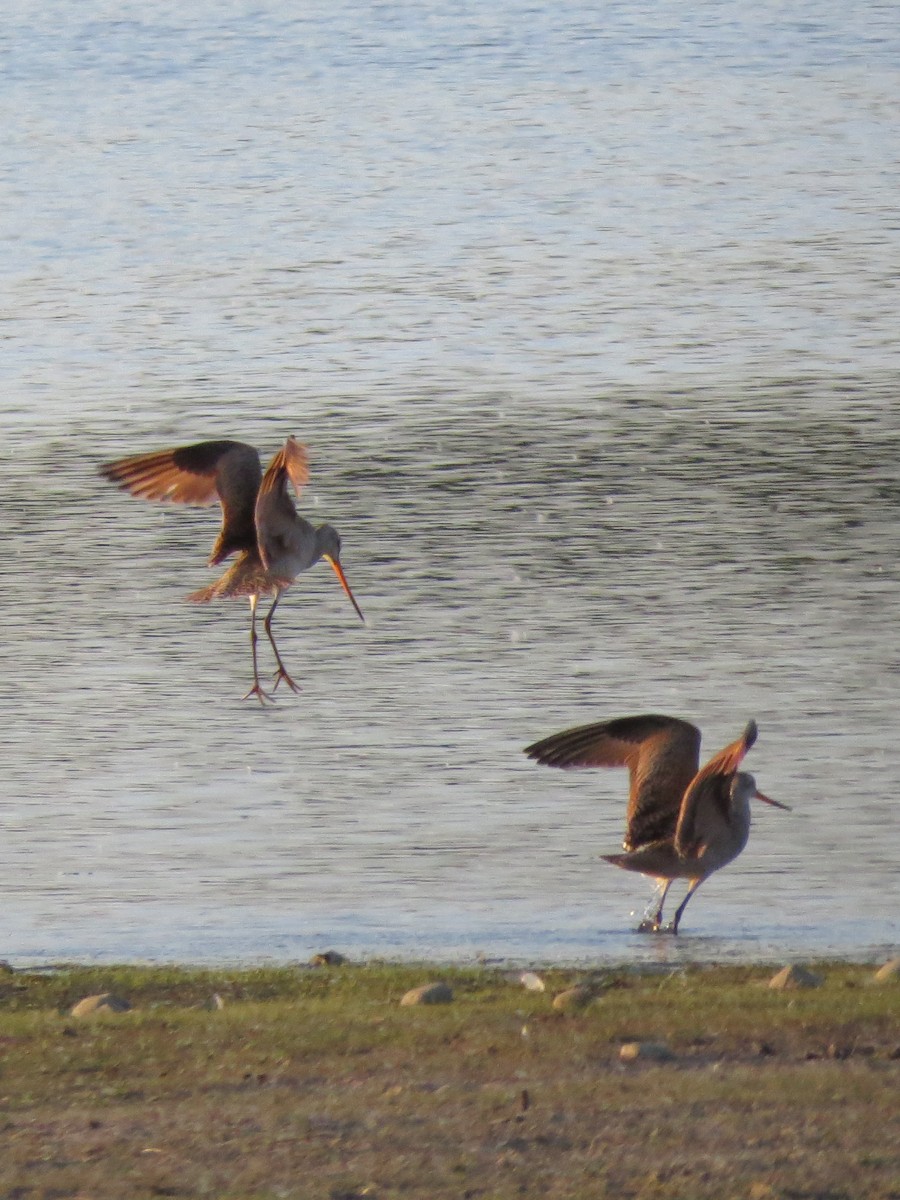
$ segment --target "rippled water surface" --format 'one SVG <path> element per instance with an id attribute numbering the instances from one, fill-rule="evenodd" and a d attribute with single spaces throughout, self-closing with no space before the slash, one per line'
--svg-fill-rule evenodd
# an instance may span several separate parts
<path id="1" fill-rule="evenodd" d="M 877 954 L 900 941 L 898 818 L 900 363 L 896 334 L 900 233 L 897 217 L 900 32 L 890 6 L 701 4 L 460 4 L 334 5 L 315 17 L 302 6 L 109 4 L 22 3 L 0 39 L 5 137 L 0 153 L 4 241 L 0 427 L 4 431 L 0 713 L 5 734 L 0 802 L 0 955 L 21 962 L 55 958 L 294 959 L 331 946 L 354 954 L 567 960 Z M 370 623 L 362 627 L 324 565 L 299 579 L 276 617 L 281 650 L 304 691 L 264 710 L 250 700 L 246 603 L 199 609 L 181 600 L 205 582 L 217 511 L 144 505 L 113 490 L 95 472 L 104 459 L 212 436 L 242 437 L 270 455 L 290 432 L 310 444 L 314 472 L 300 509 L 341 529 L 347 573 Z M 523 758 L 524 744 L 570 724 L 649 709 L 695 719 L 711 755 L 755 716 L 762 732 L 746 765 L 791 814 L 760 807 L 747 851 L 693 900 L 679 943 L 630 933 L 652 886 L 597 860 L 620 843 L 628 781 L 622 772 L 549 772 Z"/>

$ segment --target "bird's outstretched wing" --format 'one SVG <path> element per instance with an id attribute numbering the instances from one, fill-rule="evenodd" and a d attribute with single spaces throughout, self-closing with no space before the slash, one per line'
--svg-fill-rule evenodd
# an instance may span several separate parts
<path id="1" fill-rule="evenodd" d="M 624 847 L 631 852 L 655 840 L 673 838 L 683 797 L 698 769 L 701 732 L 689 722 L 659 714 L 645 714 L 577 727 L 546 738 L 526 748 L 525 753 L 542 764 L 564 768 L 628 766 L 630 774 L 630 791 Z"/>
<path id="2" fill-rule="evenodd" d="M 704 838 L 705 815 L 713 805 L 718 807 L 718 821 L 726 818 L 732 778 L 739 768 L 743 759 L 757 739 L 758 729 L 755 721 L 751 720 L 739 738 L 719 752 L 699 771 L 685 793 L 675 833 L 675 850 L 681 855 L 695 853 Z"/>
<path id="3" fill-rule="evenodd" d="M 288 487 L 289 480 L 298 494 L 309 479 L 308 454 L 306 447 L 290 436 L 282 448 L 273 458 L 264 475 L 256 503 L 255 516 L 259 551 L 265 568 L 272 569 L 280 557 L 290 550 L 292 538 L 298 519 L 294 502 Z"/>
<path id="4" fill-rule="evenodd" d="M 254 510 L 262 476 L 261 464 L 257 450 L 248 444 L 223 439 L 133 456 L 100 466 L 100 471 L 103 476 L 136 497 L 149 500 L 197 505 L 206 505 L 219 501 L 223 511 L 223 525 L 209 560 L 211 564 L 219 563 L 236 550 L 256 548 Z"/>

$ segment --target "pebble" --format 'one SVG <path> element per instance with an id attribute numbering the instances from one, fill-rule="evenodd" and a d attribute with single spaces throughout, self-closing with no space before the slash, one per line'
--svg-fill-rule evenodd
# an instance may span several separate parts
<path id="1" fill-rule="evenodd" d="M 78 1018 L 109 1013 L 119 1013 L 131 1010 L 131 1005 L 129 1001 L 112 993 L 103 993 L 83 998 L 70 1009 L 70 1016 Z"/>
<path id="2" fill-rule="evenodd" d="M 596 998 L 596 992 L 593 987 L 586 985 L 577 985 L 556 995 L 552 1002 L 553 1009 L 559 1011 L 577 1011 L 585 1008 Z"/>
<path id="3" fill-rule="evenodd" d="M 314 954 L 310 960 L 310 966 L 316 967 L 325 966 L 337 966 L 345 964 L 347 960 L 343 955 L 336 951 L 332 950 Z"/>
<path id="4" fill-rule="evenodd" d="M 453 999 L 453 991 L 445 982 L 435 982 L 437 983 L 425 984 L 406 992 L 400 1001 L 401 1006 L 424 1005 L 450 1003 Z"/>
<path id="5" fill-rule="evenodd" d="M 769 982 L 768 987 L 777 990 L 783 990 L 805 988 L 815 988 L 821 986 L 824 982 L 823 977 L 796 964 L 783 967 Z"/>
<path id="6" fill-rule="evenodd" d="M 528 991 L 543 992 L 547 989 L 544 980 L 534 972 L 526 971 L 519 976 L 519 980 Z"/>
<path id="7" fill-rule="evenodd" d="M 881 984 L 881 983 L 900 982 L 900 956 L 886 962 L 877 970 L 873 978 L 874 982 Z"/>
<path id="8" fill-rule="evenodd" d="M 619 1052 L 620 1061 L 631 1062 L 640 1059 L 648 1061 L 661 1062 L 674 1061 L 675 1055 L 669 1047 L 663 1043 L 633 1041 L 621 1045 Z"/>

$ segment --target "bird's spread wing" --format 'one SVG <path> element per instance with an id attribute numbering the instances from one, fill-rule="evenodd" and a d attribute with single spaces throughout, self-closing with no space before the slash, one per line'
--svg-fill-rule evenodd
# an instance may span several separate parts
<path id="1" fill-rule="evenodd" d="M 256 504 L 255 513 L 258 545 L 261 558 L 267 569 L 288 549 L 297 518 L 296 509 L 288 487 L 289 480 L 298 494 L 309 479 L 308 456 L 306 447 L 290 436 L 280 451 L 274 456 L 263 478 Z"/>
<path id="2" fill-rule="evenodd" d="M 255 547 L 254 508 L 262 474 L 258 452 L 251 445 L 231 440 L 216 440 L 129 457 L 101 466 L 101 474 L 134 496 L 148 500 L 203 505 L 220 502 L 223 512 L 223 525 L 210 559 L 210 563 L 218 563 L 235 550 Z"/>
<path id="3" fill-rule="evenodd" d="M 524 753 L 542 764 L 563 768 L 628 766 L 630 773 L 630 795 L 624 844 L 626 850 L 633 850 L 657 840 L 673 837 L 684 792 L 696 774 L 699 761 L 700 731 L 688 722 L 662 715 L 648 714 L 577 727 L 549 737 L 528 747 Z"/>
<path id="4" fill-rule="evenodd" d="M 680 855 L 694 853 L 703 839 L 704 815 L 711 805 L 718 805 L 724 815 L 729 802 L 731 781 L 746 754 L 756 741 L 758 731 L 755 721 L 751 720 L 739 738 L 715 755 L 697 774 L 685 792 L 675 834 L 675 849 Z"/>

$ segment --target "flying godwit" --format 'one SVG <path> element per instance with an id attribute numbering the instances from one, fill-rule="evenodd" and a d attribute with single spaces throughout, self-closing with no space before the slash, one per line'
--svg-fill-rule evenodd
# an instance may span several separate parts
<path id="1" fill-rule="evenodd" d="M 331 525 L 314 527 L 298 515 L 288 487 L 289 479 L 298 494 L 309 478 L 307 448 L 290 436 L 271 462 L 264 476 L 258 451 L 248 444 L 229 440 L 210 441 L 126 458 L 101 466 L 102 475 L 136 497 L 151 500 L 203 505 L 219 502 L 223 513 L 222 526 L 208 561 L 215 566 L 236 552 L 237 558 L 220 579 L 186 598 L 202 604 L 221 597 L 247 597 L 251 608 L 251 641 L 254 683 L 243 699 L 256 695 L 262 704 L 273 697 L 262 688 L 258 674 L 256 619 L 259 596 L 275 594 L 264 625 L 278 665 L 272 692 L 282 679 L 294 691 L 300 690 L 285 668 L 272 633 L 272 620 L 282 594 L 298 575 L 322 559 L 330 563 L 361 621 L 363 616 L 340 565 L 340 537 Z"/>
<path id="2" fill-rule="evenodd" d="M 601 856 L 609 863 L 656 878 L 660 891 L 655 913 L 641 921 L 640 931 L 677 933 L 687 902 L 705 879 L 737 857 L 748 843 L 751 798 L 789 811 L 788 807 L 758 792 L 753 776 L 737 769 L 757 738 L 757 723 L 750 721 L 740 738 L 722 750 L 699 770 L 700 730 L 688 722 L 663 715 L 638 715 L 569 729 L 526 747 L 525 754 L 542 764 L 563 768 L 628 766 L 630 774 L 630 794 L 623 854 Z M 663 928 L 663 906 L 673 879 L 688 879 L 688 890 L 669 927 Z"/>

